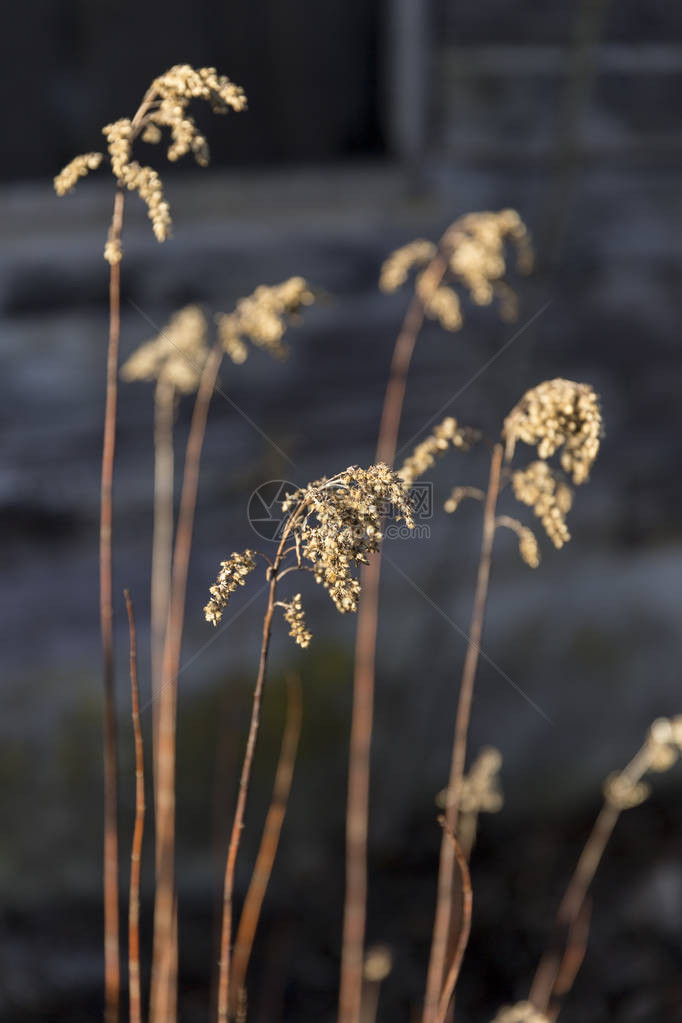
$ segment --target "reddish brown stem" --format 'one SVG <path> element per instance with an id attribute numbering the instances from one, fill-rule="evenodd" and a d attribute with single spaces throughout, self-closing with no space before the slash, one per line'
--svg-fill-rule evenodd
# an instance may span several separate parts
<path id="1" fill-rule="evenodd" d="M 462 895 L 462 918 L 452 962 L 446 978 L 435 1015 L 435 1023 L 445 1023 L 452 1000 L 470 934 L 472 917 L 473 895 L 471 880 L 466 855 L 453 832 L 449 831 L 444 820 L 444 829 L 445 835 L 451 843 L 460 875 Z"/>
<path id="2" fill-rule="evenodd" d="M 381 555 L 378 551 L 362 569 L 356 640 L 352 714 L 349 747 L 349 768 L 346 823 L 346 888 L 344 908 L 338 1023 L 359 1023 L 362 997 L 367 888 L 367 847 L 371 742 L 373 723 L 375 664 L 381 567 Z M 408 373 L 417 338 L 426 313 L 421 299 L 415 292 L 395 344 L 382 411 L 375 461 L 392 466 L 395 457 Z M 443 252 L 439 252 L 431 265 L 433 287 L 437 286 L 446 270 L 447 262 Z"/>
<path id="3" fill-rule="evenodd" d="M 177 959 L 177 939 L 175 879 L 175 789 L 177 682 L 182 644 L 187 582 L 201 458 L 208 412 L 222 356 L 221 350 L 216 346 L 210 353 L 204 366 L 196 399 L 186 448 L 182 487 L 174 551 L 170 606 L 164 646 L 162 681 L 159 702 L 156 796 L 156 850 L 157 880 L 154 915 L 154 934 L 152 976 L 151 1015 L 153 1023 L 167 1023 L 175 1018 L 177 998 L 175 978 Z"/>
<path id="4" fill-rule="evenodd" d="M 498 443 L 493 449 L 489 479 L 484 508 L 482 544 L 468 641 L 460 686 L 448 787 L 448 802 L 445 817 L 447 831 L 457 834 L 459 806 L 466 757 L 467 739 L 487 596 L 495 528 L 495 512 L 499 491 L 503 449 Z M 450 933 L 454 883 L 455 848 L 448 835 L 444 833 L 441 844 L 436 909 L 425 997 L 423 1023 L 434 1023 L 441 994 Z"/>
<path id="5" fill-rule="evenodd" d="M 118 383 L 118 361 L 120 330 L 120 263 L 112 263 L 110 267 L 109 298 L 109 335 L 107 359 L 105 412 L 101 475 L 100 526 L 100 621 L 103 661 L 104 707 L 104 844 L 103 867 L 104 910 L 105 1010 L 105 1023 L 117 1023 L 119 1014 L 120 984 L 118 857 L 117 792 L 117 744 L 113 652 L 112 555 L 112 498 L 115 449 Z M 116 194 L 110 234 L 120 239 L 123 217 L 124 195 L 120 188 Z"/>
<path id="6" fill-rule="evenodd" d="M 129 592 L 125 589 L 124 593 L 128 617 L 130 641 L 130 671 L 132 718 L 135 754 L 135 820 L 131 850 L 128 929 L 129 1005 L 130 1023 L 141 1023 L 140 954 L 139 920 L 140 914 L 140 875 L 145 811 L 144 753 L 140 718 L 139 691 L 137 673 L 136 631 L 132 603 Z"/>
<path id="7" fill-rule="evenodd" d="M 240 993 L 244 987 L 252 948 L 263 902 L 269 882 L 277 852 L 281 831 L 285 817 L 292 781 L 301 725 L 301 689 L 300 678 L 291 678 L 288 683 L 287 712 L 286 721 L 270 806 L 267 814 L 260 846 L 241 914 L 233 952 L 232 974 L 230 980 L 232 1014 L 236 1013 Z"/>
<path id="8" fill-rule="evenodd" d="M 246 802 L 258 730 L 274 607 L 277 579 L 275 570 L 272 574 L 269 591 L 268 602 L 263 624 L 261 648 L 258 673 L 254 693 L 249 731 L 241 774 L 236 808 L 229 842 L 223 889 L 223 911 L 220 946 L 217 1018 L 220 1023 L 227 1021 L 230 995 L 231 941 L 235 873 L 237 856 L 243 827 Z"/>

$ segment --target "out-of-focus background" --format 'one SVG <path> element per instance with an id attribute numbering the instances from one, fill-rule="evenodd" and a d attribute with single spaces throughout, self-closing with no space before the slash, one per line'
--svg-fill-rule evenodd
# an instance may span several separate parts
<path id="1" fill-rule="evenodd" d="M 180 686 L 178 799 L 181 1021 L 207 1019 L 223 861 L 246 725 L 262 607 L 257 600 L 216 637 L 200 613 L 221 557 L 255 542 L 245 513 L 250 493 L 266 479 L 297 483 L 372 459 L 391 349 L 408 298 L 378 293 L 379 265 L 391 250 L 417 236 L 436 238 L 454 217 L 473 210 L 516 207 L 533 234 L 539 256 L 534 276 L 519 280 L 520 319 L 510 328 L 490 309 L 466 308 L 464 329 L 453 336 L 428 323 L 419 341 L 408 388 L 401 441 L 416 441 L 440 407 L 492 433 L 525 389 L 553 375 L 589 381 L 602 396 L 607 431 L 591 483 L 576 494 L 569 547 L 556 553 L 543 541 L 543 564 L 533 573 L 520 562 L 512 537 L 497 540 L 484 647 L 478 680 L 470 749 L 493 743 L 503 752 L 504 811 L 483 818 L 473 861 L 475 920 L 457 1002 L 461 1021 L 488 1021 L 500 1004 L 524 997 L 568 875 L 599 805 L 603 777 L 631 757 L 653 717 L 682 712 L 680 610 L 682 600 L 680 315 L 682 8 L 671 0 L 454 4 L 438 0 L 146 3 L 31 0 L 14 6 L 3 30 L 3 158 L 0 162 L 0 519 L 2 523 L 2 707 L 0 727 L 0 1020 L 92 1021 L 101 1012 L 101 695 L 97 600 L 98 484 L 107 317 L 107 266 L 100 257 L 112 202 L 112 178 L 100 171 L 64 200 L 54 197 L 50 178 L 75 154 L 101 147 L 100 126 L 133 112 L 150 79 L 175 62 L 215 65 L 247 90 L 249 112 L 218 119 L 197 111 L 214 155 L 210 170 L 159 163 L 174 218 L 174 238 L 159 247 L 136 198 L 126 212 L 122 344 L 124 357 L 186 302 L 200 302 L 211 315 L 260 285 L 301 273 L 326 294 L 289 335 L 292 356 L 282 365 L 255 353 L 243 367 L 225 369 L 212 407 L 203 465 Z M 373 768 L 368 939 L 391 947 L 395 969 L 384 985 L 378 1020 L 410 1020 L 423 990 L 440 835 L 434 798 L 445 778 L 479 542 L 479 510 L 473 504 L 449 518 L 437 510 L 452 484 L 482 481 L 485 459 L 451 453 L 434 473 L 436 507 L 429 538 L 390 544 L 384 569 Z M 260 834 L 281 733 L 286 671 L 300 669 L 304 693 L 303 735 L 289 815 L 260 930 L 250 984 L 252 1023 L 334 1019 L 343 892 L 343 826 L 354 621 L 338 616 L 325 593 L 311 585 L 303 595 L 315 642 L 301 654 L 278 629 L 238 879 L 243 892 Z M 568 1022 L 650 1023 L 682 1020 L 682 768 L 657 780 L 651 801 L 623 816 L 594 889 L 592 934 L 586 961 L 562 1016 Z M 120 716 L 122 864 L 126 864 L 134 790 L 122 587 L 130 587 L 139 616 L 143 701 L 148 703 L 147 628 L 152 492 L 152 387 L 122 385 L 115 501 L 115 572 Z M 145 850 L 144 943 L 149 946 L 152 849 Z M 192 404 L 184 399 L 176 417 L 180 457 Z"/>

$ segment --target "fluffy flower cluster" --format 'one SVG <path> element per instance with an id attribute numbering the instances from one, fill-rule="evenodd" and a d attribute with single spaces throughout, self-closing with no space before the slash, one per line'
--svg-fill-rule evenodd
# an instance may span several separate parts
<path id="1" fill-rule="evenodd" d="M 468 427 L 460 427 L 454 417 L 448 417 L 435 427 L 432 433 L 414 449 L 413 453 L 408 457 L 399 471 L 400 476 L 408 486 L 432 467 L 435 463 L 436 457 L 443 454 L 450 445 L 460 450 L 467 451 L 480 437 L 479 432 Z"/>
<path id="2" fill-rule="evenodd" d="M 169 236 L 171 225 L 170 209 L 164 198 L 161 179 L 155 170 L 132 159 L 133 144 L 138 137 L 151 144 L 159 143 L 163 137 L 162 128 L 170 129 L 171 142 L 166 155 L 173 162 L 191 150 L 201 167 L 209 163 L 209 152 L 206 140 L 187 111 L 188 104 L 197 98 L 209 102 L 213 112 L 222 114 L 230 110 L 241 111 L 247 106 L 244 91 L 212 68 L 193 69 L 190 65 L 176 65 L 153 81 L 134 117 L 120 119 L 105 126 L 102 130 L 105 136 L 112 170 L 120 186 L 137 192 L 146 204 L 155 236 L 161 243 Z M 88 153 L 71 161 L 53 181 L 58 195 L 62 195 L 71 190 L 79 178 L 100 165 L 102 153 Z M 121 249 L 119 236 L 109 236 L 105 250 L 105 258 L 112 264 L 121 261 Z"/>
<path id="3" fill-rule="evenodd" d="M 622 771 L 609 774 L 604 785 L 604 795 L 607 802 L 620 811 L 632 808 L 644 802 L 650 794 L 650 787 L 642 778 L 646 772 L 662 773 L 674 766 L 682 754 L 682 714 L 671 718 L 660 718 L 654 721 L 650 728 L 644 746 L 627 767 Z"/>
<path id="4" fill-rule="evenodd" d="M 103 154 L 98 152 L 92 152 L 74 157 L 54 179 L 54 187 L 58 196 L 63 196 L 72 190 L 80 178 L 86 176 L 90 171 L 98 168 L 103 158 Z"/>
<path id="5" fill-rule="evenodd" d="M 242 364 L 248 356 L 247 340 L 278 358 L 284 358 L 289 352 L 282 340 L 287 327 L 287 318 L 295 317 L 303 307 L 313 304 L 314 294 L 307 282 L 302 277 L 293 277 L 276 286 L 260 286 L 249 296 L 240 300 L 231 314 L 217 314 L 216 321 L 220 340 L 226 353 L 234 363 Z"/>
<path id="6" fill-rule="evenodd" d="M 503 432 L 506 441 L 507 457 L 511 458 L 518 440 L 537 447 L 539 459 L 547 459 L 561 448 L 560 463 L 565 472 L 571 475 L 576 485 L 585 483 L 599 450 L 602 427 L 601 411 L 597 395 L 589 385 L 559 378 L 543 383 L 528 391 L 505 419 Z"/>
<path id="7" fill-rule="evenodd" d="M 540 557 L 539 548 L 536 536 L 531 529 L 523 525 L 517 519 L 507 516 L 499 516 L 496 521 L 496 526 L 507 528 L 514 532 L 518 538 L 519 548 L 519 553 L 523 561 L 531 568 L 538 568 L 540 561 Z"/>
<path id="8" fill-rule="evenodd" d="M 524 469 L 515 471 L 512 475 L 512 486 L 516 499 L 532 508 L 535 514 L 540 520 L 551 542 L 558 549 L 570 540 L 570 534 L 566 525 L 565 516 L 572 506 L 573 494 L 571 489 L 545 461 L 535 461 Z"/>
<path id="9" fill-rule="evenodd" d="M 456 486 L 451 491 L 450 495 L 444 504 L 444 510 L 448 513 L 452 513 L 457 510 L 463 499 L 470 499 L 483 501 L 485 496 L 483 491 L 479 488 L 468 486 Z"/>
<path id="10" fill-rule="evenodd" d="M 307 648 L 312 638 L 312 634 L 307 630 L 305 619 L 305 615 L 302 604 L 301 594 L 299 593 L 294 596 L 290 602 L 281 604 L 285 620 L 290 627 L 289 634 L 300 647 Z"/>
<path id="11" fill-rule="evenodd" d="M 414 526 L 406 490 L 400 477 L 385 465 L 380 463 L 367 468 L 351 467 L 331 479 L 324 478 L 287 495 L 282 509 L 290 514 L 291 527 L 300 556 L 311 563 L 316 582 L 323 584 L 340 612 L 355 612 L 361 583 L 352 575 L 352 566 L 367 562 L 368 554 L 378 550 L 382 535 L 382 523 L 389 510 L 398 521 L 404 520 L 410 529 Z"/>
<path id="12" fill-rule="evenodd" d="M 199 307 L 190 305 L 175 313 L 167 325 L 157 337 L 143 344 L 124 364 L 121 371 L 122 378 L 127 381 L 139 381 L 155 380 L 165 383 L 179 393 L 190 393 L 197 388 L 208 350 L 206 342 L 207 325 L 205 316 Z"/>
<path id="13" fill-rule="evenodd" d="M 493 1019 L 492 1023 L 549 1023 L 549 1018 L 544 1014 L 540 1012 L 528 1001 L 521 1001 L 512 1006 L 508 1006 L 501 1008 Z"/>
<path id="14" fill-rule="evenodd" d="M 231 596 L 239 586 L 243 586 L 247 577 L 256 567 L 256 556 L 254 550 L 248 549 L 241 553 L 233 552 L 229 559 L 221 563 L 216 582 L 210 589 L 211 599 L 204 609 L 205 618 L 210 624 L 217 625 L 220 621 Z"/>
<path id="15" fill-rule="evenodd" d="M 416 280 L 416 290 L 423 302 L 427 315 L 438 320 L 446 330 L 457 331 L 463 322 L 459 295 L 455 289 L 443 280 L 448 275 L 454 284 L 464 287 L 475 304 L 488 305 L 496 296 L 500 301 L 501 316 L 506 320 L 514 319 L 517 313 L 517 300 L 514 290 L 503 280 L 507 269 L 506 247 L 509 242 L 516 247 L 518 269 L 527 273 L 532 267 L 533 256 L 527 229 L 515 210 L 508 210 L 473 213 L 458 219 L 444 233 L 438 248 L 429 241 L 420 239 L 395 250 L 383 264 L 380 277 L 380 288 L 391 293 L 404 284 L 412 268 L 422 268 Z M 441 261 L 435 258 L 440 251 Z"/>

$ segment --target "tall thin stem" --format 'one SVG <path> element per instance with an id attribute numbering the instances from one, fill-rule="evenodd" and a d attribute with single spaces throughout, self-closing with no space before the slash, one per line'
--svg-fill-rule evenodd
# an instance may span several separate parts
<path id="1" fill-rule="evenodd" d="M 435 1023 L 445 1023 L 461 968 L 471 929 L 473 898 L 472 886 L 466 854 L 453 832 L 448 831 L 446 824 L 445 829 L 446 836 L 453 845 L 453 850 L 459 871 L 462 890 L 462 922 L 451 964 L 444 983 L 435 1018 Z"/>
<path id="2" fill-rule="evenodd" d="M 171 594 L 164 646 L 162 680 L 159 703 L 156 798 L 157 818 L 157 880 L 155 901 L 151 1009 L 152 1023 L 167 1023 L 175 1016 L 177 997 L 175 975 L 177 960 L 177 940 L 175 878 L 175 787 L 177 680 L 182 644 L 187 582 L 199 476 L 200 460 L 205 434 L 208 411 L 222 356 L 221 350 L 215 347 L 210 353 L 204 366 L 194 407 L 186 449 L 177 529 L 174 549 Z"/>
<path id="3" fill-rule="evenodd" d="M 105 1023 L 117 1023 L 119 1012 L 120 986 L 117 785 L 117 747 L 113 647 L 112 548 L 112 499 L 118 388 L 118 361 L 120 330 L 120 262 L 110 265 L 109 297 L 109 334 L 107 358 L 105 411 L 101 474 L 100 525 L 100 623 L 103 659 L 104 709 L 104 733 L 103 748 L 104 770 L 104 838 L 103 865 L 104 908 L 105 1009 Z M 123 220 L 124 194 L 120 188 L 116 192 L 110 232 L 113 237 L 120 238 Z"/>
<path id="4" fill-rule="evenodd" d="M 239 996 L 244 987 L 252 948 L 263 902 L 275 860 L 290 793 L 301 727 L 301 685 L 299 677 L 288 679 L 287 711 L 285 726 L 271 799 L 256 860 L 240 917 L 233 953 L 232 974 L 230 980 L 231 989 L 230 1010 L 234 1013 L 237 1009 Z"/>
<path id="5" fill-rule="evenodd" d="M 244 818 L 248 790 L 259 723 L 272 621 L 275 605 L 277 578 L 273 571 L 270 583 L 268 601 L 263 625 L 258 674 L 255 686 L 248 737 L 240 779 L 236 810 L 230 835 L 223 887 L 223 910 L 220 945 L 217 1017 L 219 1023 L 224 1023 L 228 1018 L 231 953 L 231 941 L 234 889 L 236 864 Z"/>
<path id="6" fill-rule="evenodd" d="M 484 509 L 481 551 L 468 641 L 461 681 L 455 726 L 445 819 L 447 831 L 456 835 L 467 746 L 467 739 L 486 603 L 495 530 L 495 512 L 499 493 L 503 448 L 499 443 L 493 449 Z M 442 988 L 449 940 L 454 884 L 455 848 L 448 834 L 444 832 L 441 843 L 436 909 L 424 1006 L 423 1023 L 434 1023 Z"/>
<path id="7" fill-rule="evenodd" d="M 381 568 L 381 555 L 378 551 L 362 569 L 356 638 L 352 714 L 349 748 L 349 768 L 346 823 L 346 888 L 344 908 L 338 1023 L 359 1023 L 362 995 L 367 889 L 367 848 L 371 742 L 373 723 L 375 665 Z M 392 467 L 395 457 L 408 373 L 417 338 L 423 323 L 425 313 L 423 301 L 415 291 L 394 348 L 382 412 L 375 460 Z M 441 250 L 431 265 L 433 287 L 438 285 L 448 265 L 445 255 Z"/>
<path id="8" fill-rule="evenodd" d="M 145 806 L 144 755 L 140 718 L 139 691 L 137 673 L 136 631 L 132 603 L 129 592 L 125 589 L 124 593 L 128 617 L 130 641 L 130 672 L 132 717 L 135 753 L 135 820 L 131 851 L 128 929 L 129 992 L 129 1007 L 130 1023 L 141 1023 L 140 954 L 139 920 L 140 914 L 140 884 L 141 856 L 144 828 Z"/>
<path id="9" fill-rule="evenodd" d="M 153 705 L 153 736 L 154 762 L 158 748 L 159 701 L 162 683 L 163 653 L 168 616 L 171 581 L 174 517 L 173 509 L 174 467 L 173 429 L 175 390 L 172 384 L 162 378 L 157 382 L 155 394 L 154 445 L 154 501 L 151 580 L 151 682 Z M 157 773 L 156 762 L 154 764 L 154 777 Z"/>

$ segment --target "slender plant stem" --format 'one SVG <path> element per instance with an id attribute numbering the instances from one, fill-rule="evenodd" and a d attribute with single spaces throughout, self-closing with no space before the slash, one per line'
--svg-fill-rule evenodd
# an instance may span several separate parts
<path id="1" fill-rule="evenodd" d="M 112 499 L 118 388 L 118 359 L 120 332 L 120 262 L 110 265 L 109 297 L 109 335 L 107 359 L 105 412 L 101 475 L 100 526 L 100 623 L 103 658 L 104 708 L 104 859 L 103 864 L 104 910 L 105 1009 L 105 1023 L 117 1023 L 119 1013 L 120 985 L 117 786 L 117 743 L 113 651 L 112 544 Z M 116 193 L 110 232 L 113 237 L 120 238 L 123 220 L 124 194 L 120 188 Z"/>
<path id="2" fill-rule="evenodd" d="M 462 893 L 462 921 L 451 965 L 448 971 L 435 1015 L 435 1023 L 445 1023 L 453 996 L 470 934 L 472 916 L 473 894 L 471 881 L 466 854 L 453 832 L 448 831 L 445 824 L 445 834 L 452 844 L 455 858 L 460 874 Z"/>
<path id="3" fill-rule="evenodd" d="M 346 823 L 346 887 L 344 909 L 338 1023 L 359 1023 L 362 997 L 367 890 L 367 846 L 369 803 L 371 742 L 373 723 L 375 668 L 381 564 L 381 554 L 377 551 L 362 570 L 356 638 L 352 712 L 349 751 L 349 768 Z M 395 344 L 383 406 L 375 460 L 392 466 L 395 458 L 409 367 L 425 313 L 423 302 L 415 291 Z M 441 250 L 430 265 L 435 288 L 448 267 L 445 255 Z"/>
<path id="4" fill-rule="evenodd" d="M 244 820 L 246 802 L 259 723 L 272 621 L 275 605 L 277 578 L 273 571 L 270 583 L 268 601 L 263 625 L 258 674 L 254 691 L 252 710 L 246 749 L 241 772 L 237 802 L 228 848 L 223 891 L 223 910 L 220 945 L 217 1017 L 219 1023 L 225 1023 L 228 1017 L 231 958 L 231 939 L 236 862 Z"/>
<path id="5" fill-rule="evenodd" d="M 141 855 L 144 829 L 145 809 L 144 753 L 140 717 L 139 692 L 137 672 L 136 631 L 132 603 L 129 591 L 125 589 L 124 594 L 126 603 L 129 627 L 130 643 L 130 674 L 132 715 L 135 755 L 135 819 L 131 851 L 128 929 L 129 991 L 129 1009 L 130 1023 L 141 1023 L 140 954 L 139 920 L 140 916 L 140 885 Z"/>
<path id="6" fill-rule="evenodd" d="M 231 1013 L 236 1013 L 240 992 L 244 989 L 248 966 L 262 906 L 275 860 L 290 793 L 301 726 L 301 685 L 298 676 L 288 680 L 286 721 L 270 806 L 267 814 L 260 846 L 241 914 L 233 951 L 232 975 L 230 979 L 231 997 Z"/>
<path id="7" fill-rule="evenodd" d="M 171 593 L 163 656 L 162 681 L 159 704 L 156 798 L 157 818 L 157 879 L 154 916 L 151 1013 L 152 1023 L 168 1023 L 176 1014 L 177 992 L 174 977 L 177 961 L 177 907 L 175 889 L 175 793 L 177 680 L 182 643 L 187 583 L 201 458 L 208 411 L 222 356 L 221 350 L 215 346 L 210 353 L 204 366 L 194 407 L 186 449 L 177 529 L 174 548 Z"/>
<path id="8" fill-rule="evenodd" d="M 151 675 L 153 718 L 154 778 L 157 776 L 156 754 L 158 750 L 159 699 L 162 684 L 163 654 L 168 617 L 171 582 L 174 519 L 173 504 L 174 476 L 173 422 L 174 418 L 175 390 L 172 384 L 162 378 L 157 383 L 155 395 L 154 446 L 154 502 L 151 581 Z"/>
<path id="9" fill-rule="evenodd" d="M 495 513 L 499 491 L 503 450 L 502 445 L 496 444 L 493 449 L 484 509 L 482 543 L 471 622 L 460 687 L 448 788 L 448 799 L 445 817 L 447 831 L 457 835 L 459 805 L 466 758 L 467 739 L 487 596 L 495 528 Z M 455 848 L 448 834 L 444 833 L 441 843 L 436 909 L 425 997 L 423 1023 L 434 1023 L 442 990 L 450 931 L 454 884 Z"/>

